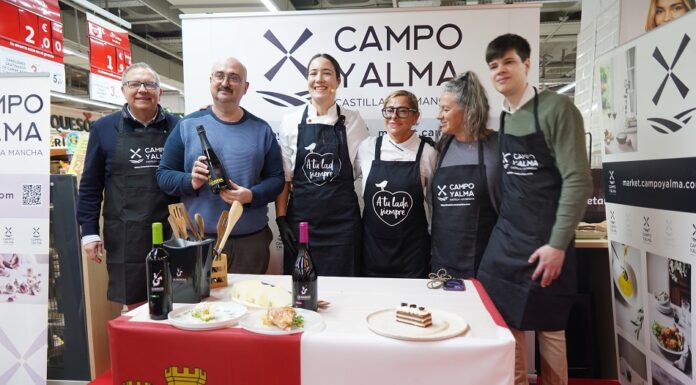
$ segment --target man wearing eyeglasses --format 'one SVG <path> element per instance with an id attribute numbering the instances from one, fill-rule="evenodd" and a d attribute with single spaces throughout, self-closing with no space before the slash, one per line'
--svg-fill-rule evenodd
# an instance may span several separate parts
<path id="1" fill-rule="evenodd" d="M 246 67 L 236 58 L 219 59 L 213 66 L 209 79 L 213 105 L 205 109 L 189 114 L 181 120 L 166 143 L 162 160 L 156 175 L 160 188 L 168 194 L 179 196 L 191 213 L 199 213 L 204 217 L 206 237 L 216 237 L 216 224 L 222 211 L 228 210 L 233 202 L 237 201 L 244 205 L 244 212 L 232 231 L 230 240 L 223 249 L 228 257 L 228 271 L 235 273 L 265 274 L 269 261 L 269 246 L 273 236 L 268 226 L 267 204 L 273 201 L 284 187 L 284 174 L 279 146 L 269 124 L 242 108 L 240 102 L 249 87 Z M 207 185 L 209 171 L 202 153 L 201 144 L 197 131 L 198 126 L 203 126 L 209 141 L 228 174 L 230 189 L 223 189 L 216 195 Z"/>
<path id="2" fill-rule="evenodd" d="M 134 305 L 146 300 L 145 256 L 151 247 L 151 222 L 167 222 L 167 205 L 174 200 L 162 192 L 157 186 L 155 175 L 167 136 L 179 119 L 163 111 L 159 103 L 162 92 L 159 76 L 147 63 L 134 63 L 123 72 L 121 90 L 127 102 L 121 110 L 101 118 L 91 127 L 84 169 L 80 183 L 77 211 L 78 221 L 81 225 L 84 253 L 90 260 L 101 263 L 105 250 L 109 282 L 107 296 L 109 300 L 127 305 Z M 103 243 L 101 238 L 99 225 L 100 213 L 104 216 Z"/>

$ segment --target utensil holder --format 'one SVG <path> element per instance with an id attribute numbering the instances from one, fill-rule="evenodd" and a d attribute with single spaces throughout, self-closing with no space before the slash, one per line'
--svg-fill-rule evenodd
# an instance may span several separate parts
<path id="1" fill-rule="evenodd" d="M 170 239 L 162 245 L 170 255 L 170 271 L 172 276 L 173 294 L 174 302 L 181 303 L 197 303 L 210 295 L 211 272 L 213 256 L 213 247 L 214 239 L 206 239 L 198 241 L 191 241 L 180 239 Z"/>
<path id="2" fill-rule="evenodd" d="M 227 272 L 227 257 L 225 253 L 221 253 L 213 258 L 212 264 L 211 275 L 211 288 L 228 287 Z"/>

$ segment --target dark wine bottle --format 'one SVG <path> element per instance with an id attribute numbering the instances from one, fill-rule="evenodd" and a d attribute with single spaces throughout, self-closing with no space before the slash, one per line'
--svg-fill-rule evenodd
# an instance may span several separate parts
<path id="1" fill-rule="evenodd" d="M 163 241 L 163 236 L 162 223 L 156 222 L 152 224 L 152 239 L 153 247 L 146 257 L 147 292 L 149 305 L 149 314 L 151 319 L 156 320 L 160 320 L 167 319 L 169 313 L 172 309 L 173 303 L 172 280 L 169 264 L 169 256 L 166 250 L 162 247 Z"/>
<path id="2" fill-rule="evenodd" d="M 222 163 L 214 151 L 207 138 L 204 126 L 200 124 L 197 128 L 197 132 L 201 143 L 203 154 L 206 158 L 206 163 L 209 171 L 208 178 L 208 184 L 214 194 L 218 194 L 223 189 L 230 189 L 229 179 Z"/>
<path id="3" fill-rule="evenodd" d="M 308 239 L 308 222 L 301 222 L 299 225 L 299 243 L 298 254 L 292 274 L 293 288 L 293 307 L 316 311 L 318 303 L 318 293 L 317 276 L 313 261 L 309 250 Z"/>

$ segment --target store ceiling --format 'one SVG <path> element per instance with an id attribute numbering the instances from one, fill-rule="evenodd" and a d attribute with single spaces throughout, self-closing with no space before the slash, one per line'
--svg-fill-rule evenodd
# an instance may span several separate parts
<path id="1" fill-rule="evenodd" d="M 140 48 L 145 52 L 155 54 L 175 68 L 164 71 L 166 81 L 177 88 L 183 89 L 183 59 L 180 15 L 187 13 L 249 12 L 268 12 L 268 9 L 261 0 L 60 0 L 62 14 L 89 12 L 95 6 L 103 9 L 130 24 L 131 44 Z M 559 88 L 574 81 L 577 34 L 580 30 L 581 1 L 540 0 L 536 3 L 542 3 L 540 37 L 540 83 L 554 89 Z M 401 6 L 457 6 L 477 4 L 498 4 L 529 3 L 533 1 L 525 0 L 487 0 L 473 1 L 423 0 L 417 1 L 381 0 L 263 0 L 273 3 L 280 11 L 361 8 L 389 8 Z M 89 69 L 84 57 L 66 58 L 66 63 L 84 69 Z M 68 77 L 68 85 L 76 88 L 74 92 L 87 92 L 82 87 L 84 81 L 78 76 L 73 83 Z M 66 41 L 66 48 L 74 43 L 82 53 L 79 42 Z M 135 60 L 145 60 L 138 57 L 135 47 L 133 53 Z M 73 69 L 67 75 L 80 72 Z"/>

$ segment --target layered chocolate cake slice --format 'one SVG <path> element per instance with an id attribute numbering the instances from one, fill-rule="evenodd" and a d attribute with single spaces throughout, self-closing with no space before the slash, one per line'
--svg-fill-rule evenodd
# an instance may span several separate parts
<path id="1" fill-rule="evenodd" d="M 427 310 L 423 307 L 419 307 L 415 304 L 400 303 L 402 305 L 396 309 L 396 321 L 407 324 L 424 328 L 428 327 L 432 325 L 432 317 L 431 312 Z"/>

